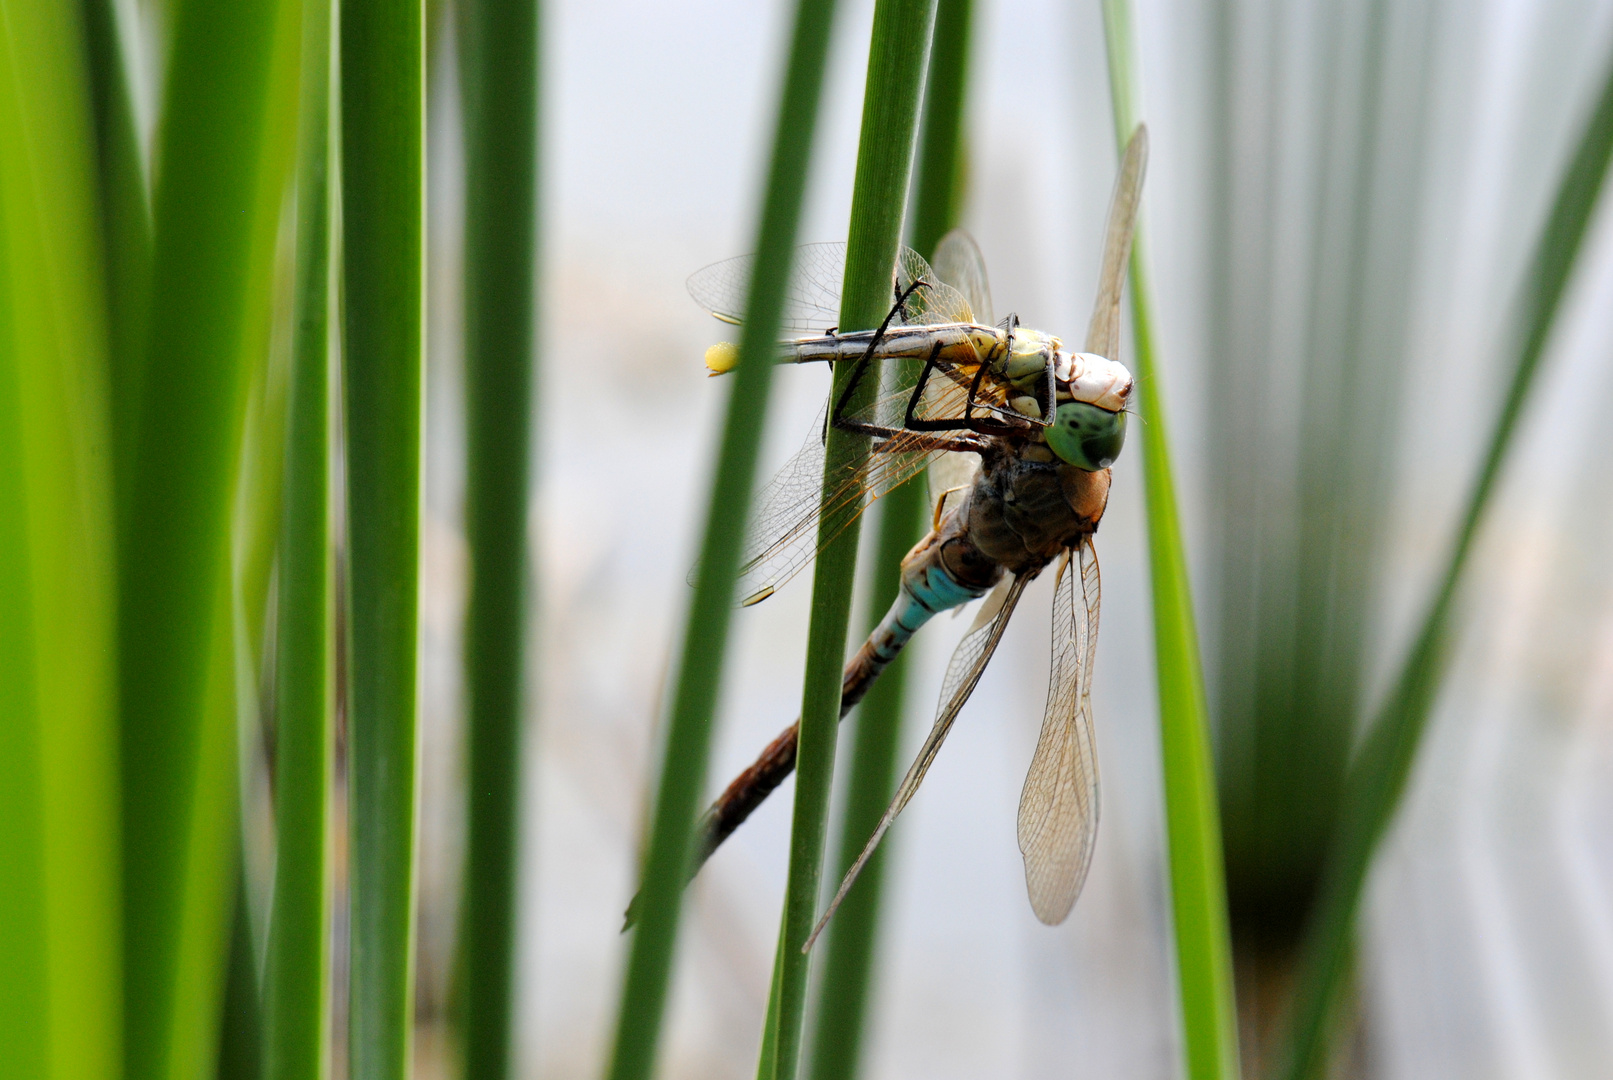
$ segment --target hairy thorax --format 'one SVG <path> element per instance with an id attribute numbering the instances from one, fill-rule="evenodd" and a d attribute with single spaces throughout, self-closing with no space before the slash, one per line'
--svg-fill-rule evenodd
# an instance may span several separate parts
<path id="1" fill-rule="evenodd" d="M 1018 576 L 1037 571 L 1065 549 L 1096 530 L 1105 510 L 1110 483 L 1110 470 L 1091 472 L 1057 461 L 1038 461 L 1016 453 L 986 462 L 959 511 L 968 538 L 980 553 Z"/>

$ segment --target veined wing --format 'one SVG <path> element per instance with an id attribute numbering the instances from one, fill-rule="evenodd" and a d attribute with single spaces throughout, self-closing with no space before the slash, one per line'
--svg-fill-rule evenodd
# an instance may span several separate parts
<path id="1" fill-rule="evenodd" d="M 748 529 L 739 582 L 741 605 L 749 606 L 767 599 L 810 563 L 818 551 L 857 519 L 870 503 L 923 472 L 932 460 L 942 456 L 955 456 L 940 448 L 934 434 L 901 430 L 889 438 L 873 440 L 867 453 L 846 466 L 832 486 L 825 478 L 826 452 L 824 434 L 829 406 L 825 405 L 804 445 L 759 493 Z M 911 387 L 899 388 L 854 417 L 898 429 L 901 421 L 885 424 L 906 409 Z"/>
<path id="2" fill-rule="evenodd" d="M 1121 297 L 1127 270 L 1148 156 L 1148 138 L 1146 126 L 1139 124 L 1125 148 L 1112 197 L 1097 293 L 1084 350 L 1112 360 L 1118 360 Z"/>
<path id="3" fill-rule="evenodd" d="M 1073 556 L 1067 553 L 1060 567 L 1053 609 L 1053 659 L 1046 710 L 1040 737 L 1025 783 L 1018 814 L 1018 841 L 1024 860 L 1027 889 L 1032 907 L 1039 920 L 1053 926 L 1065 920 L 1084 885 L 1093 851 L 1099 812 L 1099 789 L 1090 700 L 1101 591 L 1098 565 L 1090 537 L 1085 537 Z"/>
<path id="4" fill-rule="evenodd" d="M 955 228 L 947 233 L 937 245 L 932 266 L 939 280 L 957 290 L 965 299 L 971 308 L 976 321 L 988 325 L 994 322 L 993 307 L 984 260 L 977 244 L 969 233 L 960 228 Z"/>
<path id="5" fill-rule="evenodd" d="M 846 249 L 845 243 L 819 243 L 797 247 L 786 295 L 781 332 L 784 337 L 819 336 L 838 326 Z M 894 325 L 929 325 L 975 321 L 968 302 L 960 292 L 944 284 L 923 258 L 905 246 L 900 248 L 893 272 L 891 298 L 918 280 L 929 283 L 915 292 Z M 687 281 L 689 292 L 699 305 L 724 322 L 737 325 L 743 322 L 755 256 L 748 255 L 717 262 L 694 273 Z"/>
<path id="6" fill-rule="evenodd" d="M 959 452 L 949 451 L 942 453 L 930 462 L 928 469 L 929 495 L 932 506 L 939 504 L 939 513 L 943 513 L 957 504 L 963 493 L 971 486 L 980 467 L 979 459 L 975 455 Z"/>
<path id="7" fill-rule="evenodd" d="M 864 849 L 843 880 L 835 896 L 803 947 L 807 952 L 830 920 L 895 819 L 918 789 L 961 709 L 972 693 L 999 643 L 1014 610 L 1030 577 L 1014 578 L 995 613 L 986 607 L 957 648 L 949 664 L 940 699 L 937 717 L 918 755 L 905 776 L 893 800 Z"/>
<path id="8" fill-rule="evenodd" d="M 972 455 L 946 450 L 948 432 L 914 431 L 906 428 L 918 364 L 884 364 L 888 393 L 849 418 L 890 433 L 873 439 L 866 453 L 846 466 L 831 485 L 824 477 L 827 404 L 802 448 L 759 493 L 745 543 L 739 594 L 745 606 L 765 600 L 801 571 L 822 547 L 835 538 L 861 514 L 868 504 L 914 477 L 935 461 L 948 462 L 942 489 L 967 487 L 979 465 Z M 920 419 L 961 420 L 972 395 L 974 415 L 1029 424 L 1008 404 L 1011 385 L 997 378 L 974 379 L 983 361 L 959 328 L 938 327 L 935 334 L 955 341 L 947 354 L 956 363 L 931 372 L 913 416 Z"/>
<path id="9" fill-rule="evenodd" d="M 955 228 L 942 237 L 935 250 L 933 267 L 940 280 L 956 289 L 966 299 L 977 322 L 990 325 L 994 320 L 993 307 L 984 259 L 972 235 L 960 228 Z M 939 509 L 945 509 L 956 502 L 971 483 L 979 467 L 979 459 L 971 455 L 948 451 L 928 466 L 931 503 L 946 501 Z M 945 415 L 948 406 L 941 400 L 943 392 L 927 390 L 925 411 L 928 416 Z"/>

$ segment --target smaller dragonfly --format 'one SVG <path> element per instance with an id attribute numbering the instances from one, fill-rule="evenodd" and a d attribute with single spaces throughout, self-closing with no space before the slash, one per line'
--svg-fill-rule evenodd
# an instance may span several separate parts
<path id="1" fill-rule="evenodd" d="M 872 436 L 868 449 L 832 484 L 825 484 L 823 427 L 761 493 L 742 574 L 742 604 L 763 601 L 800 570 L 874 499 L 927 470 L 942 478 L 931 530 L 903 560 L 899 594 L 886 615 L 844 669 L 841 716 L 850 710 L 922 625 L 939 613 L 987 597 L 948 666 L 933 727 L 880 823 L 803 949 L 811 948 L 897 815 L 914 795 L 996 649 L 1026 585 L 1056 560 L 1051 676 L 1041 733 L 1022 794 L 1017 826 L 1030 901 L 1037 916 L 1049 925 L 1064 921 L 1084 885 L 1097 828 L 1098 786 L 1090 697 L 1100 602 L 1100 576 L 1092 540 L 1107 503 L 1111 464 L 1122 448 L 1133 376 L 1116 361 L 1122 293 L 1147 157 L 1147 131 L 1139 125 L 1124 151 L 1112 201 L 1096 299 L 1083 353 L 1068 352 L 1056 336 L 1020 327 L 1013 314 L 993 326 L 985 265 L 971 238 L 956 230 L 939 244 L 934 267 L 903 247 L 893 274 L 891 312 L 877 330 L 840 333 L 836 328 L 844 246 L 811 244 L 798 252 L 785 331 L 799 335 L 781 343 L 781 361 L 856 364 L 845 390 L 825 407 L 822 423 Z M 792 724 L 726 789 L 701 820 L 694 871 L 794 768 L 798 728 Z M 739 323 L 751 261 L 747 256 L 714 265 L 690 277 L 691 295 L 719 319 Z M 884 384 L 873 405 L 854 408 L 854 391 L 870 372 Z M 713 375 L 733 367 L 734 346 L 718 344 L 706 353 Z"/>

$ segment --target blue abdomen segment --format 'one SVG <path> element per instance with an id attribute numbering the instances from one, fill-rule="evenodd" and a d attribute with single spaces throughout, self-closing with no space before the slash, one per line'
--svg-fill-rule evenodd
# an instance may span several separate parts
<path id="1" fill-rule="evenodd" d="M 842 715 L 855 706 L 884 669 L 894 660 L 920 627 L 941 612 L 959 607 L 989 591 L 1001 571 L 974 585 L 963 584 L 949 572 L 941 558 L 942 542 L 933 530 L 903 559 L 899 593 L 881 621 L 846 665 L 842 685 Z"/>
<path id="2" fill-rule="evenodd" d="M 881 665 L 888 664 L 923 625 L 940 612 L 955 608 L 981 596 L 986 591 L 965 586 L 953 579 L 942 566 L 933 562 L 916 574 L 904 574 L 898 596 L 875 631 L 870 636 L 868 644 Z"/>

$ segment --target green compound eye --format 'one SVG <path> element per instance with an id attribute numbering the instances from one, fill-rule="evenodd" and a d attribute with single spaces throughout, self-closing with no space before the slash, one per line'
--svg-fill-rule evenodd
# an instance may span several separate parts
<path id="1" fill-rule="evenodd" d="M 1053 423 L 1042 432 L 1049 448 L 1063 461 L 1088 471 L 1098 471 L 1109 467 L 1118 457 L 1124 443 L 1127 414 L 1123 412 L 1111 412 L 1086 402 L 1067 402 L 1058 406 Z"/>

